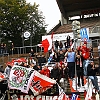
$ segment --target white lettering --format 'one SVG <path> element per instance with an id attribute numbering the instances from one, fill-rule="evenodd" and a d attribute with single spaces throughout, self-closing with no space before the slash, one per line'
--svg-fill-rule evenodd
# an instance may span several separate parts
<path id="1" fill-rule="evenodd" d="M 47 96 L 42 96 L 42 100 L 46 100 L 45 97 Z"/>
<path id="2" fill-rule="evenodd" d="M 20 96 L 19 100 L 57 100 L 58 96 L 44 96 L 38 95 L 40 96 L 35 97 L 32 95 L 27 95 L 23 96 L 25 95 L 20 95 Z"/>
<path id="3" fill-rule="evenodd" d="M 52 100 L 57 100 L 58 96 L 54 96 Z"/>
<path id="4" fill-rule="evenodd" d="M 36 97 L 36 100 L 40 100 L 41 99 L 41 95 L 40 95 Z"/>
<path id="5" fill-rule="evenodd" d="M 30 96 L 28 95 L 26 95 L 24 99 L 25 100 L 30 100 Z"/>

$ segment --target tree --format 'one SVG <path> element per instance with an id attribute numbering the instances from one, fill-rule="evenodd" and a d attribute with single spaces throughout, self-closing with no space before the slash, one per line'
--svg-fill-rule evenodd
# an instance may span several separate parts
<path id="1" fill-rule="evenodd" d="M 24 0 L 0 0 L 0 37 L 2 38 L 2 42 L 8 43 L 8 41 L 12 41 L 13 42 L 15 46 L 22 46 L 22 36 L 25 31 L 29 31 L 31 34 L 32 41 L 34 41 L 33 45 L 34 44 L 36 44 L 40 42 L 41 41 L 41 37 L 45 32 L 46 34 L 46 30 L 45 29 L 47 25 L 45 23 L 44 19 L 45 19 L 42 14 L 38 9 L 39 5 L 35 5 L 37 4 L 35 2 L 32 6 L 30 3 L 26 3 L 26 1 Z M 27 42 L 28 46 L 30 43 L 29 39 Z"/>

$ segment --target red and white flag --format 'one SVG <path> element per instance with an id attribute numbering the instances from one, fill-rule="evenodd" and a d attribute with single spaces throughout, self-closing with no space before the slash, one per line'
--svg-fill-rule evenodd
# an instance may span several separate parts
<path id="1" fill-rule="evenodd" d="M 24 67 L 20 66 L 14 65 L 11 69 L 9 78 L 8 85 L 10 89 L 14 89 L 21 90 L 21 92 L 28 93 L 30 86 L 30 82 L 31 82 L 34 75 L 34 69 Z"/>
<path id="2" fill-rule="evenodd" d="M 44 49 L 45 54 L 47 51 L 48 53 L 48 49 L 49 51 L 52 47 L 53 34 L 52 32 L 52 35 L 50 35 L 42 36 L 42 40 L 41 45 L 39 44 L 38 46 L 45 48 Z"/>
<path id="3" fill-rule="evenodd" d="M 0 82 L 6 79 L 6 75 L 4 73 L 0 72 Z"/>
<path id="4" fill-rule="evenodd" d="M 30 85 L 30 88 L 34 95 L 35 96 L 36 96 L 44 92 L 48 89 L 51 88 L 55 83 L 56 85 L 56 81 L 46 76 L 39 73 L 40 72 L 35 71 L 34 76 Z"/>
<path id="5" fill-rule="evenodd" d="M 15 60 L 13 61 L 15 62 L 26 62 L 26 59 L 24 58 L 19 58 Z"/>
<path id="6" fill-rule="evenodd" d="M 87 91 L 87 93 L 85 99 L 86 100 L 92 100 L 92 83 L 90 81 L 89 87 Z"/>

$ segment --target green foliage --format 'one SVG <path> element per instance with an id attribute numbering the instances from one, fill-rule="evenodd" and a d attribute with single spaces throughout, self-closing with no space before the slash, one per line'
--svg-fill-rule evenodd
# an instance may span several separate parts
<path id="1" fill-rule="evenodd" d="M 46 34 L 46 30 L 45 29 L 47 25 L 45 23 L 44 19 L 45 19 L 41 12 L 38 9 L 39 5 L 35 5 L 37 4 L 35 3 L 32 5 L 28 3 L 27 4 L 25 0 L 0 0 L 0 37 L 2 38 L 2 42 L 7 43 L 9 42 L 7 41 L 11 41 L 13 42 L 15 46 L 22 46 L 22 38 L 23 34 L 25 31 L 29 31 L 31 34 L 33 43 L 31 44 L 35 44 L 40 43 L 41 39 L 41 37 L 45 32 Z M 30 45 L 30 40 L 28 40 L 26 45 Z"/>

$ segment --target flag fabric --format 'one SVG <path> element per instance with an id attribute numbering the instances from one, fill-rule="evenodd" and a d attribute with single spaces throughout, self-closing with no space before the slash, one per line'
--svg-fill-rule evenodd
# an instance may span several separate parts
<path id="1" fill-rule="evenodd" d="M 48 35 L 43 38 L 41 44 L 43 44 L 39 46 L 41 46 L 45 49 L 44 50 L 45 53 L 49 51 L 47 50 L 50 50 L 52 47 L 52 35 Z"/>
<path id="2" fill-rule="evenodd" d="M 96 95 L 96 100 L 100 100 L 99 97 L 98 91 Z"/>
<path id="3" fill-rule="evenodd" d="M 87 89 L 87 94 L 86 95 L 85 100 L 92 100 L 92 82 L 90 80 L 88 91 Z"/>
<path id="4" fill-rule="evenodd" d="M 30 88 L 34 95 L 35 96 L 36 96 L 44 92 L 48 89 L 51 88 L 55 83 L 56 85 L 56 81 L 46 76 L 39 73 L 40 72 L 35 71 L 34 76 L 31 83 L 30 84 Z"/>
<path id="5" fill-rule="evenodd" d="M 84 41 L 89 41 L 89 28 L 83 28 L 80 30 L 81 40 Z"/>
<path id="6" fill-rule="evenodd" d="M 54 53 L 54 51 L 52 51 L 52 54 L 51 52 L 49 59 L 48 57 L 48 62 L 46 63 L 50 63 L 53 57 Z"/>
<path id="7" fill-rule="evenodd" d="M 26 62 L 26 59 L 24 58 L 21 58 L 14 60 L 14 62 Z"/>
<path id="8" fill-rule="evenodd" d="M 14 64 L 14 60 L 10 61 L 12 62 L 7 62 L 6 65 L 7 67 L 8 65 L 13 66 Z"/>
<path id="9" fill-rule="evenodd" d="M 28 93 L 30 85 L 30 81 L 31 82 L 34 75 L 34 70 L 33 69 L 20 66 L 14 65 L 11 70 L 9 79 L 8 84 L 8 85 L 10 89 L 14 89 L 21 90 L 21 92 Z"/>
<path id="10" fill-rule="evenodd" d="M 69 100 L 69 96 L 66 95 L 61 87 L 58 85 L 59 89 L 59 95 L 57 99 L 58 100 Z"/>
<path id="11" fill-rule="evenodd" d="M 72 100 L 77 100 L 77 96 L 79 96 L 77 94 L 73 93 L 71 99 Z"/>
<path id="12" fill-rule="evenodd" d="M 6 79 L 6 75 L 4 73 L 0 72 L 0 82 Z"/>

